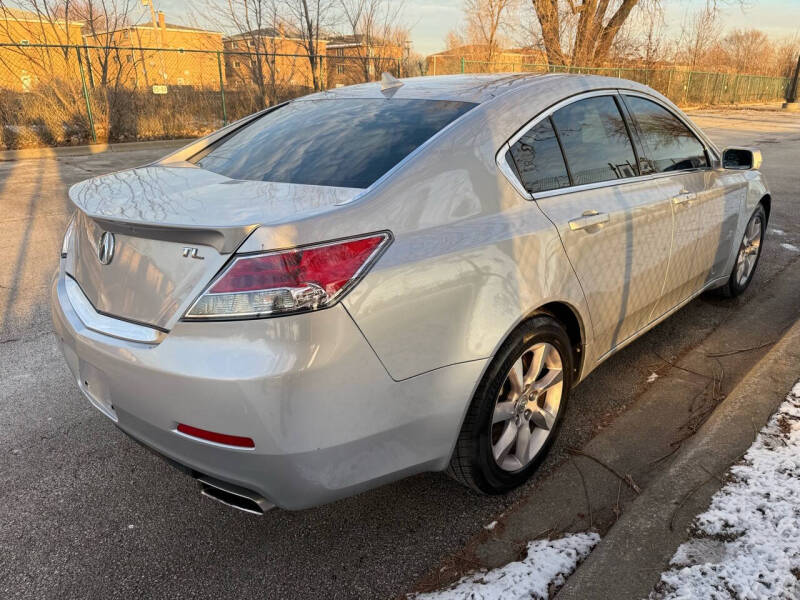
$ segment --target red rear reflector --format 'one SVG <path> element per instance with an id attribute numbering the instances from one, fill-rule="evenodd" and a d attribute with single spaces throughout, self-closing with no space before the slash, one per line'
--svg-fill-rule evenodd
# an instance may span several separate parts
<path id="1" fill-rule="evenodd" d="M 248 448 L 255 448 L 254 442 L 251 438 L 224 434 L 210 431 L 179 423 L 177 427 L 178 431 L 184 434 L 201 439 L 227 445 Z"/>

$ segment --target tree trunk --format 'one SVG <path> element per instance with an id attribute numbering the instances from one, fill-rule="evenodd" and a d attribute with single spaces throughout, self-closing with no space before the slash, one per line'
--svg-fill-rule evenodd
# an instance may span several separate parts
<path id="1" fill-rule="evenodd" d="M 561 47 L 560 36 L 560 24 L 558 10 L 558 0 L 532 0 L 542 31 L 543 40 L 549 64 L 554 65 L 561 65 L 565 64 L 566 60 Z"/>
<path id="2" fill-rule="evenodd" d="M 583 0 L 580 6 L 575 7 L 572 3 L 574 13 L 580 13 L 571 57 L 567 57 L 562 50 L 560 39 L 561 25 L 558 7 L 558 0 L 531 0 L 541 27 L 543 40 L 549 63 L 553 65 L 561 65 L 569 63 L 576 66 L 594 66 L 603 63 L 608 57 L 614 40 L 634 7 L 638 4 L 639 0 L 623 0 L 618 9 L 604 26 L 604 23 L 610 0 Z"/>
<path id="3" fill-rule="evenodd" d="M 580 12 L 580 14 L 573 47 L 571 64 L 582 66 L 587 64 L 589 55 L 591 54 L 591 46 L 594 40 L 589 36 L 592 32 L 596 15 L 598 9 L 597 0 L 584 0 L 581 6 L 577 8 L 576 12 Z"/>
<path id="4" fill-rule="evenodd" d="M 315 24 L 312 20 L 307 0 L 302 0 L 302 15 L 303 25 L 306 29 L 307 41 L 307 50 L 312 78 L 312 82 L 314 91 L 319 91 L 318 70 L 317 64 L 318 60 L 317 52 L 318 48 L 319 20 L 319 6 L 317 7 L 316 24 L 316 32 L 315 29 Z"/>
<path id="5" fill-rule="evenodd" d="M 633 8 L 637 5 L 639 0 L 623 0 L 623 2 L 613 16 L 602 30 L 594 50 L 593 63 L 598 64 L 607 59 L 614 40 L 617 34 L 625 22 Z"/>

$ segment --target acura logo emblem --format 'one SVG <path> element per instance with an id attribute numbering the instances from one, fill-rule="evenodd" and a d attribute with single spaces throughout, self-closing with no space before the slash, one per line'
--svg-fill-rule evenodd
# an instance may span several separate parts
<path id="1" fill-rule="evenodd" d="M 112 261 L 115 247 L 115 238 L 113 233 L 109 232 L 104 232 L 100 238 L 98 246 L 98 258 L 101 264 L 108 265 Z"/>

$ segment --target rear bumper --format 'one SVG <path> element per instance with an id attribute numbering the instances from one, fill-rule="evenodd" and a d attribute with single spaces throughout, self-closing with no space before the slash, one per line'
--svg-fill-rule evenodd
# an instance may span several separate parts
<path id="1" fill-rule="evenodd" d="M 299 509 L 329 502 L 417 472 L 443 469 L 447 465 L 464 413 L 484 365 L 484 360 L 445 367 L 397 383 L 391 379 L 341 304 L 315 313 L 264 320 L 178 324 L 157 344 L 145 344 L 112 337 L 86 327 L 68 301 L 62 273 L 53 280 L 51 296 L 53 322 L 65 358 L 81 391 L 125 432 L 165 456 L 196 471 L 254 491 L 282 508 Z M 189 438 L 176 432 L 177 423 L 254 439 L 255 449 L 240 449 Z"/>

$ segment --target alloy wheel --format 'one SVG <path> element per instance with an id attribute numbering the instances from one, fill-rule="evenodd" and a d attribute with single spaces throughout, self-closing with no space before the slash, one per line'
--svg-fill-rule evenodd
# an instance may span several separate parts
<path id="1" fill-rule="evenodd" d="M 758 257 L 763 234 L 763 223 L 760 215 L 756 214 L 748 224 L 745 231 L 737 258 L 735 270 L 737 285 L 744 286 L 748 281 L 752 274 L 756 264 Z"/>
<path id="2" fill-rule="evenodd" d="M 548 343 L 537 343 L 526 350 L 513 364 L 506 377 L 496 400 L 492 418 L 491 435 L 492 454 L 497 465 L 505 471 L 517 471 L 524 468 L 535 458 L 551 435 L 559 410 L 563 393 L 563 364 L 561 355 L 555 347 Z"/>

